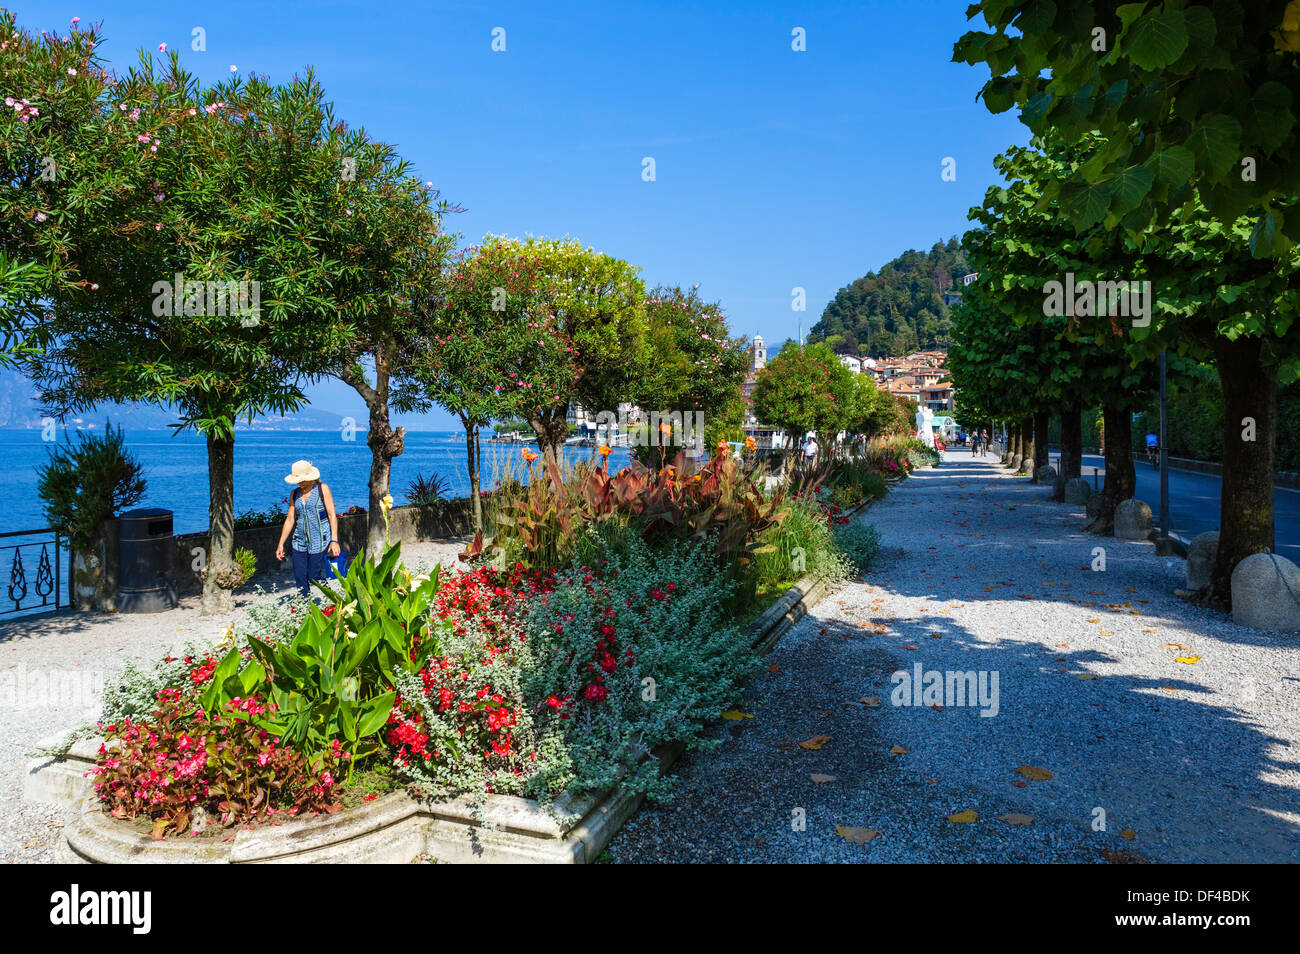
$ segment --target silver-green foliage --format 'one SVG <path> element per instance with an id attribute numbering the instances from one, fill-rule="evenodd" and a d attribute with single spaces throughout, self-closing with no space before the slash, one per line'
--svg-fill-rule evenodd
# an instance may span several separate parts
<path id="1" fill-rule="evenodd" d="M 546 602 L 536 601 L 525 610 L 525 641 L 519 655 L 525 699 L 542 702 L 552 695 L 572 698 L 573 717 L 563 720 L 553 708 L 542 706 L 537 719 L 538 743 L 544 753 L 530 787 L 537 795 L 567 786 L 571 792 L 602 791 L 617 785 L 658 799 L 670 796 L 671 780 L 660 775 L 658 760 L 649 754 L 663 746 L 679 744 L 690 750 L 707 744 L 702 730 L 732 703 L 758 661 L 738 626 L 726 616 L 725 607 L 732 584 L 722 582 L 720 569 L 704 545 L 682 544 L 652 552 L 641 540 L 632 540 L 623 554 L 612 554 L 600 580 L 590 579 L 584 570 L 563 571 Z M 618 667 L 609 673 L 593 666 L 602 623 L 613 625 Z M 609 696 L 591 701 L 583 693 L 600 675 Z"/>

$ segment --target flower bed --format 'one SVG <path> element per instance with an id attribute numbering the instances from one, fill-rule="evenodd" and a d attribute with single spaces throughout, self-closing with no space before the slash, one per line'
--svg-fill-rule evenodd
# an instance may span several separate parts
<path id="1" fill-rule="evenodd" d="M 662 760 L 707 744 L 703 728 L 731 706 L 757 662 L 756 648 L 819 587 L 830 587 L 871 557 L 826 487 L 766 501 L 720 457 L 715 469 L 688 478 L 671 474 L 620 483 L 602 473 L 584 486 L 586 506 L 607 507 L 593 526 L 617 531 L 592 543 L 601 559 L 503 570 L 482 566 L 457 574 L 411 573 L 394 546 L 378 562 L 356 561 L 322 607 L 306 602 L 259 609 L 217 649 L 187 652 L 125 681 L 108 694 L 91 785 L 108 816 L 138 825 L 137 838 L 229 841 L 236 829 L 298 828 L 310 818 L 375 811 L 406 824 L 466 826 L 463 811 L 448 823 L 442 806 L 521 796 L 552 822 L 528 828 L 531 837 L 571 839 L 599 806 L 604 831 L 615 803 L 630 812 L 641 797 L 670 798 L 672 780 L 662 772 Z M 735 621 L 735 593 L 761 579 L 778 580 L 807 573 L 807 579 L 745 631 Z M 102 840 L 115 830 L 103 811 L 91 811 L 80 829 Z M 535 521 L 525 531 L 555 541 L 555 530 Z M 786 567 L 780 549 L 794 540 L 798 559 Z M 405 815 L 391 804 L 413 803 Z"/>

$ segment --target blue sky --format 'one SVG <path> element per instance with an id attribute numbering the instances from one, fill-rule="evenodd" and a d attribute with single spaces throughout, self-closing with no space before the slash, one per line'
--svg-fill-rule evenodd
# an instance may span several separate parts
<path id="1" fill-rule="evenodd" d="M 1028 138 L 1012 112 L 994 117 L 974 98 L 988 71 L 949 62 L 953 43 L 967 28 L 964 0 L 828 4 L 740 3 L 363 3 L 353 2 L 180 4 L 163 0 L 75 0 L 20 5 L 19 20 L 26 28 L 66 30 L 71 17 L 105 24 L 104 57 L 120 68 L 165 41 L 203 81 L 227 77 L 231 65 L 280 81 L 313 66 L 343 118 L 397 149 L 450 200 L 468 209 L 448 223 L 470 245 L 485 233 L 568 235 L 641 266 L 646 283 L 700 284 L 702 293 L 721 302 L 736 334 L 761 334 L 773 345 L 812 326 L 836 290 L 898 254 L 966 231 L 966 212 L 996 178 L 990 160 L 1008 145 Z M 342 384 L 312 387 L 313 405 L 346 414 L 361 411 L 360 399 Z M 940 180 L 944 156 L 957 160 L 956 182 Z M 791 310 L 791 289 L 806 288 L 807 311 Z M 206 52 L 191 50 L 193 28 L 205 30 Z M 806 52 L 790 49 L 795 27 L 806 32 Z M 505 28 L 505 52 L 491 50 L 495 27 Z M 656 181 L 642 180 L 643 158 L 654 158 Z"/>

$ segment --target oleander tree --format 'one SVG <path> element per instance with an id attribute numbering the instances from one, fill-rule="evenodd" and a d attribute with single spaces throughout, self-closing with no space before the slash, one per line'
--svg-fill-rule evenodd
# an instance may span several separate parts
<path id="1" fill-rule="evenodd" d="M 86 217 L 100 214 L 102 197 L 119 186 L 123 165 L 139 158 L 130 148 L 126 130 L 101 123 L 114 78 L 96 51 L 103 35 L 98 27 L 79 28 L 79 18 L 73 20 L 69 31 L 33 33 L 18 27 L 14 12 L 0 10 L 0 366 L 9 366 L 22 356 L 38 353 L 49 340 L 47 296 L 54 287 L 85 287 L 72 256 L 72 230 L 84 227 Z"/>
<path id="2" fill-rule="evenodd" d="M 567 413 L 570 403 L 580 403 L 593 413 L 614 408 L 631 394 L 634 386 L 628 373 L 642 365 L 645 333 L 645 289 L 636 267 L 571 239 L 487 238 L 482 245 L 504 260 L 515 260 L 534 275 L 538 307 L 521 309 L 513 328 L 518 340 L 509 353 L 513 362 L 502 383 L 512 400 L 508 415 L 526 419 L 532 426 L 545 459 L 558 463 L 568 431 Z"/>
<path id="3" fill-rule="evenodd" d="M 72 194 L 57 214 L 77 219 L 67 230 L 68 270 L 79 280 L 51 289 L 49 322 L 53 343 L 30 366 L 48 407 L 63 415 L 107 401 L 147 401 L 175 409 L 179 427 L 203 433 L 208 449 L 210 538 L 204 575 L 203 612 L 227 612 L 241 572 L 233 557 L 233 465 L 236 421 L 263 414 L 292 412 L 307 403 L 302 386 L 312 378 L 337 371 L 339 356 L 360 353 L 357 330 L 370 310 L 386 305 L 391 279 L 372 270 L 371 261 L 388 261 L 390 236 L 380 230 L 393 221 L 382 192 L 363 201 L 343 178 L 344 159 L 367 155 L 368 141 L 335 120 L 320 85 L 310 73 L 278 86 L 256 77 L 203 87 L 181 68 L 175 53 L 164 59 L 142 54 L 139 65 L 108 87 L 96 121 L 106 142 L 128 142 L 99 192 Z"/>
<path id="4" fill-rule="evenodd" d="M 658 286 L 646 296 L 646 333 L 643 365 L 626 400 L 647 410 L 679 411 L 684 417 L 699 412 L 704 418 L 704 447 L 713 447 L 718 441 L 738 438 L 745 411 L 741 388 L 750 363 L 744 338 L 733 337 L 720 303 L 704 301 L 696 287 Z"/>
<path id="5" fill-rule="evenodd" d="M 399 358 L 405 370 L 395 393 L 395 403 L 401 410 L 426 412 L 437 404 L 458 417 L 465 432 L 474 530 L 482 531 L 480 435 L 482 428 L 497 420 L 509 418 L 522 403 L 516 392 L 530 388 L 521 372 L 529 366 L 534 340 L 531 333 L 547 313 L 540 289 L 540 258 L 520 258 L 514 248 L 489 236 L 482 245 L 459 252 L 448 266 L 436 296 L 424 302 L 418 313 L 416 334 L 409 338 Z"/>

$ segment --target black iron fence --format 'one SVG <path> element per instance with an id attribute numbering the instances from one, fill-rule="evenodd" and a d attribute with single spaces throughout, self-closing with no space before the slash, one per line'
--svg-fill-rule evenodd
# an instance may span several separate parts
<path id="1" fill-rule="evenodd" d="M 0 616 L 26 612 L 61 609 L 70 605 L 70 599 L 64 599 L 64 580 L 68 578 L 70 588 L 71 566 L 64 566 L 63 550 L 66 543 L 55 529 L 0 532 Z M 16 542 L 18 537 L 34 537 L 38 539 Z"/>

